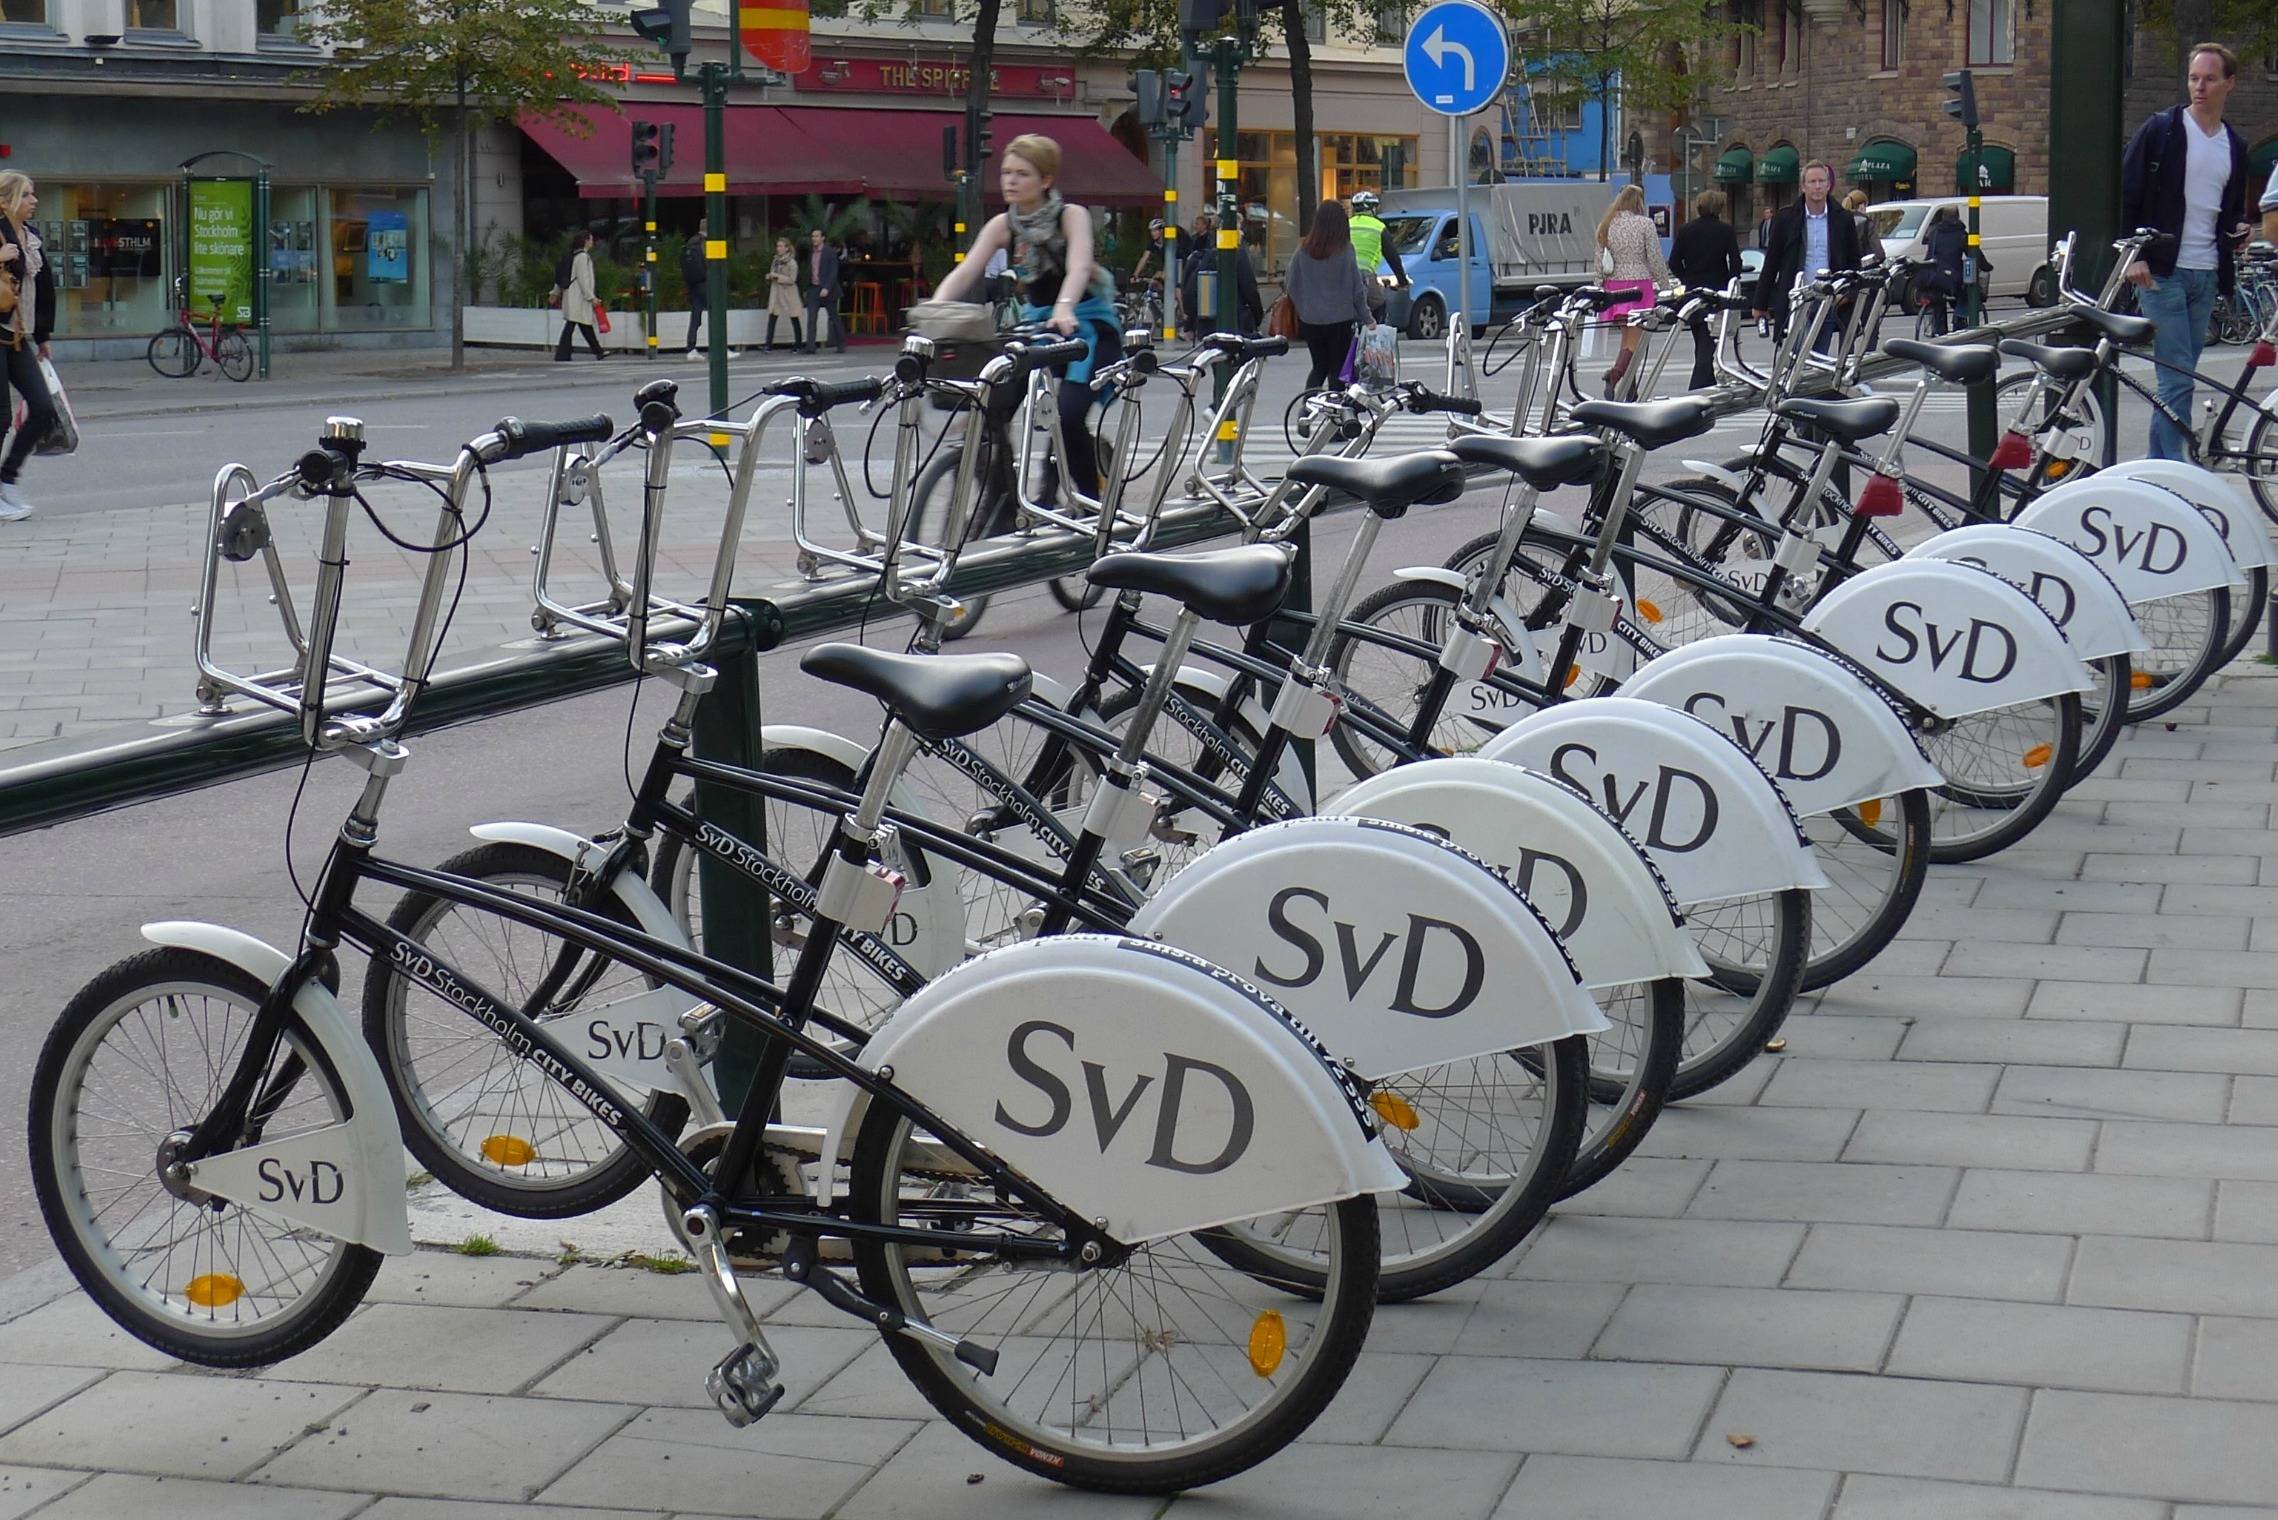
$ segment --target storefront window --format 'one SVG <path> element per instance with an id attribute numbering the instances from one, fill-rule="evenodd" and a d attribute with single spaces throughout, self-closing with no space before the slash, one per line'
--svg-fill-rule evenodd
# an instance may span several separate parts
<path id="1" fill-rule="evenodd" d="M 1323 198 L 1345 200 L 1360 189 L 1402 188 L 1416 183 L 1418 139 L 1411 137 L 1322 134 L 1319 139 Z"/>
<path id="2" fill-rule="evenodd" d="M 271 261 L 270 308 L 273 330 L 280 332 L 311 332 L 318 329 L 320 281 L 317 193 L 316 189 L 280 187 L 272 189 L 269 229 L 269 256 Z"/>
<path id="3" fill-rule="evenodd" d="M 326 243 L 319 266 L 329 266 L 330 278 L 321 282 L 324 326 L 335 331 L 430 327 L 428 193 L 424 188 L 404 190 L 326 190 Z"/>
<path id="4" fill-rule="evenodd" d="M 37 225 L 57 286 L 57 336 L 83 336 L 156 331 L 170 320 L 167 278 L 173 264 L 172 225 L 167 221 L 170 198 L 167 185 L 92 185 L 41 181 L 39 187 L 42 217 Z"/>
<path id="5" fill-rule="evenodd" d="M 1279 273 L 1298 243 L 1295 133 L 1286 132 L 1241 132 L 1235 140 L 1240 200 L 1245 209 L 1245 235 L 1261 276 Z M 1411 186 L 1418 181 L 1418 138 L 1321 133 L 1317 138 L 1316 168 L 1323 198 L 1343 200 L 1359 189 Z M 1205 131 L 1205 160 L 1217 156 L 1215 131 Z M 1385 168 L 1389 161 L 1396 172 L 1388 177 Z"/>

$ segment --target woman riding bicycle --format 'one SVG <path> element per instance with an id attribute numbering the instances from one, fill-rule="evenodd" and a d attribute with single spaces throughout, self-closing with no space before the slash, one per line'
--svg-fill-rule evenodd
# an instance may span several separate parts
<path id="1" fill-rule="evenodd" d="M 1009 247 L 1024 321 L 1045 323 L 1058 332 L 1083 338 L 1088 348 L 1085 357 L 1069 366 L 1058 388 L 1058 410 L 1068 479 L 1075 492 L 1096 499 L 1100 494 L 1096 454 L 1087 416 L 1096 399 L 1087 381 L 1097 369 L 1120 359 L 1122 351 L 1112 275 L 1095 261 L 1090 213 L 1065 201 L 1053 186 L 1063 157 L 1055 140 L 1034 134 L 1017 137 L 1006 147 L 999 182 L 1008 209 L 984 225 L 964 260 L 940 283 L 935 296 L 944 301 L 977 299 L 981 272 L 994 252 Z M 1049 465 L 1043 498 L 1047 504 L 1057 503 L 1060 460 Z"/>

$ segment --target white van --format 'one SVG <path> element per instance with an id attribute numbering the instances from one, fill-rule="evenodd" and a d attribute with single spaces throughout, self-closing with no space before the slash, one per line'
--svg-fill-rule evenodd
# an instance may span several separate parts
<path id="1" fill-rule="evenodd" d="M 1980 223 L 1981 244 L 1990 267 L 1989 299 L 2022 297 L 2032 306 L 2048 306 L 2055 302 L 2054 278 L 2049 265 L 2050 242 L 2046 196 L 1981 196 Z M 1924 258 L 1926 252 L 1925 231 L 1932 214 L 1942 206 L 1953 206 L 1967 223 L 1967 198 L 1957 195 L 1943 198 L 1883 202 L 1863 208 L 1886 257 Z"/>

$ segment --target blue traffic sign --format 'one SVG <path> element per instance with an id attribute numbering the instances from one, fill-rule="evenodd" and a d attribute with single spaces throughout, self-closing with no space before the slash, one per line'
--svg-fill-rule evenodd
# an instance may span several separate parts
<path id="1" fill-rule="evenodd" d="M 1469 0 L 1440 0 L 1424 9 L 1411 24 L 1402 50 L 1406 79 L 1419 101 L 1430 110 L 1449 116 L 1469 116 L 1491 104 L 1503 87 L 1510 64 L 1510 44 L 1501 19 L 1484 7 Z"/>

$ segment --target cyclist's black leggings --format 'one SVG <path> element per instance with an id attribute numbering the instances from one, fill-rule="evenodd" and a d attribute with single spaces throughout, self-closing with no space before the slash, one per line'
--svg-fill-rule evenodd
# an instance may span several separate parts
<path id="1" fill-rule="evenodd" d="M 1086 380 L 1062 379 L 1058 386 L 1057 408 L 1062 439 L 1067 451 L 1070 481 L 1076 493 L 1098 500 L 1101 493 L 1098 464 L 1092 429 L 1097 397 Z M 1079 332 L 1091 343 L 1091 358 L 1087 376 L 1121 359 L 1121 333 L 1107 323 L 1087 322 Z M 1056 464 L 1047 468 L 1042 499 L 1048 504 L 1057 500 L 1059 475 Z"/>

